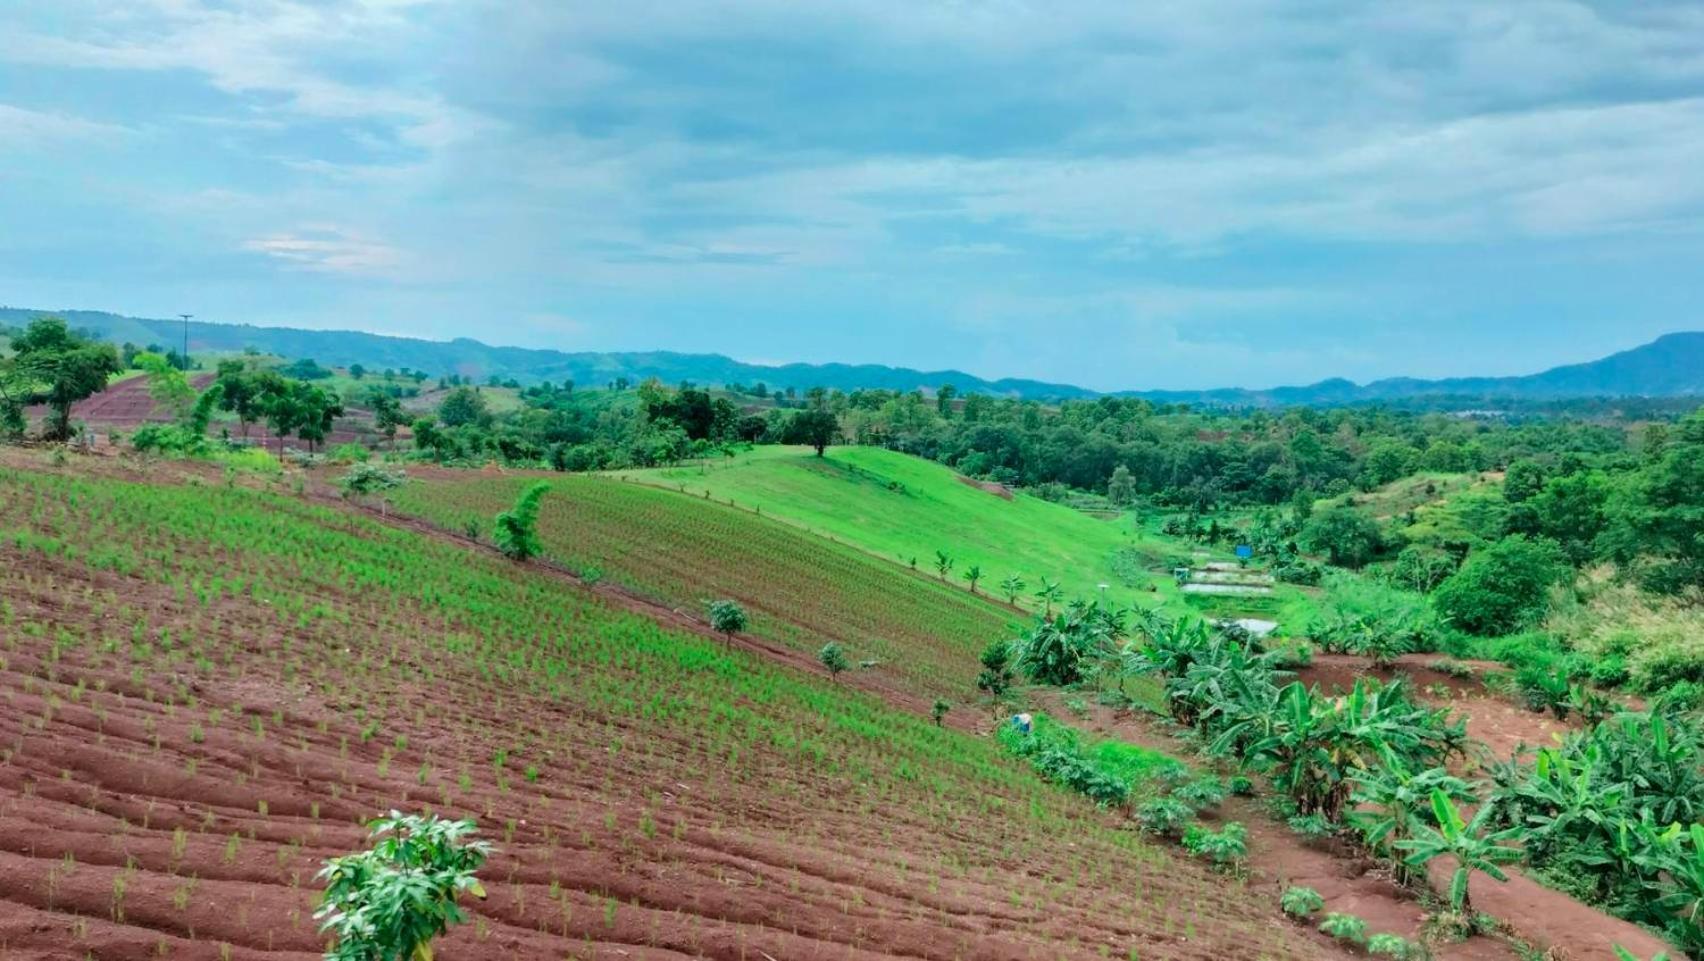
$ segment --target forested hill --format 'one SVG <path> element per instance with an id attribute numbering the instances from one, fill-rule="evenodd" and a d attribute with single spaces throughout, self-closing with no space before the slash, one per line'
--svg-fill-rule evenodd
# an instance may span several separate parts
<path id="1" fill-rule="evenodd" d="M 191 351 L 254 349 L 293 358 L 310 357 L 325 365 L 421 370 L 435 376 L 455 372 L 479 381 L 493 375 L 529 382 L 571 380 L 583 386 L 599 386 L 623 377 L 633 382 L 654 376 L 668 383 L 687 381 L 699 384 L 762 383 L 771 388 L 875 388 L 904 391 L 953 384 L 958 390 L 1031 399 L 1064 399 L 1096 396 L 1096 392 L 1076 386 L 1021 379 L 988 380 L 957 370 L 926 371 L 881 365 L 795 364 L 772 366 L 743 363 L 719 354 L 689 354 L 664 351 L 602 353 L 492 346 L 466 337 L 446 342 L 356 332 L 190 322 Z M 1601 359 L 1523 376 L 1432 379 L 1393 378 L 1360 385 L 1339 378 L 1310 385 L 1256 390 L 1235 388 L 1197 391 L 1126 390 L 1118 394 L 1155 400 L 1240 406 L 1335 405 L 1429 397 L 1538 399 L 1603 396 L 1704 396 L 1704 332 L 1670 333 L 1648 344 Z M 180 342 L 183 327 L 178 320 L 142 319 L 95 311 L 68 310 L 52 312 L 115 342 L 172 347 Z M 0 324 L 20 326 L 45 311 L 0 307 Z"/>

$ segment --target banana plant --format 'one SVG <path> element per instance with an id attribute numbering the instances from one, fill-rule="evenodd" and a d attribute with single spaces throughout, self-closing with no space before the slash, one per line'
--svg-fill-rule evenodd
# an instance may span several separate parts
<path id="1" fill-rule="evenodd" d="M 1492 816 L 1489 807 L 1482 806 L 1470 821 L 1464 819 L 1458 807 L 1443 789 L 1433 789 L 1431 796 L 1431 808 L 1437 827 L 1422 823 L 1413 824 L 1413 836 L 1396 842 L 1397 849 L 1408 852 L 1405 862 L 1410 867 L 1421 868 L 1440 856 L 1453 858 L 1457 864 L 1448 888 L 1448 899 L 1455 913 L 1469 918 L 1473 917 L 1469 884 L 1472 872 L 1480 872 L 1500 882 L 1506 882 L 1508 878 L 1500 865 L 1518 862 L 1523 856 L 1521 850 L 1501 843 L 1513 837 L 1513 832 L 1491 833 L 1488 828 Z"/>
<path id="2" fill-rule="evenodd" d="M 1410 837 L 1413 824 L 1432 816 L 1430 803 L 1433 792 L 1441 792 L 1452 801 L 1471 803 L 1475 801 L 1474 793 L 1467 782 L 1440 767 L 1430 768 L 1412 775 L 1400 763 L 1386 767 L 1378 767 L 1352 775 L 1354 786 L 1350 801 L 1361 808 L 1349 814 L 1349 820 L 1361 833 L 1364 842 L 1375 854 L 1392 855 L 1398 843 Z M 1399 881 L 1408 882 L 1408 866 L 1399 860 L 1396 865 Z"/>

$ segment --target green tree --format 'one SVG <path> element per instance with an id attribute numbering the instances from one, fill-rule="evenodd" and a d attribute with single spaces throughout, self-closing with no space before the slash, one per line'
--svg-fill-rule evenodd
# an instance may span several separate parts
<path id="1" fill-rule="evenodd" d="M 1113 471 L 1107 485 L 1107 495 L 1110 502 L 1115 506 L 1121 508 L 1128 507 L 1135 499 L 1137 490 L 1136 483 L 1129 469 L 1121 463 Z"/>
<path id="2" fill-rule="evenodd" d="M 519 561 L 526 561 L 539 554 L 542 548 L 536 530 L 540 499 L 551 489 L 548 483 L 541 481 L 529 486 L 520 496 L 510 510 L 498 514 L 495 519 L 494 542 L 501 552 L 510 558 Z"/>
<path id="3" fill-rule="evenodd" d="M 938 728 L 942 725 L 944 718 L 950 710 L 951 706 L 950 703 L 943 699 L 936 699 L 932 707 L 931 714 L 935 724 Z"/>
<path id="4" fill-rule="evenodd" d="M 1382 545 L 1382 538 L 1375 522 L 1359 512 L 1347 507 L 1334 507 L 1313 517 L 1302 530 L 1299 541 L 1309 550 L 1326 554 L 1332 564 L 1354 568 L 1362 567 L 1375 556 Z"/>
<path id="5" fill-rule="evenodd" d="M 962 576 L 968 583 L 970 592 L 975 595 L 978 582 L 983 578 L 983 572 L 979 565 L 973 564 L 964 571 Z"/>
<path id="6" fill-rule="evenodd" d="M 1044 603 L 1044 616 L 1050 617 L 1052 613 L 1052 606 L 1061 600 L 1063 593 L 1061 586 L 1056 582 L 1043 577 L 1041 587 L 1036 591 L 1034 596 Z"/>
<path id="7" fill-rule="evenodd" d="M 1017 597 L 1025 590 L 1026 583 L 1020 575 L 1014 574 L 1008 576 L 1001 581 L 999 586 L 1001 591 L 1006 597 L 1009 604 L 1015 605 Z"/>
<path id="8" fill-rule="evenodd" d="M 146 373 L 150 396 L 157 406 L 163 406 L 169 410 L 174 421 L 184 421 L 196 398 L 196 392 L 190 383 L 184 371 L 170 364 L 164 356 L 149 351 L 135 355 L 134 365 Z"/>
<path id="9" fill-rule="evenodd" d="M 276 393 L 276 389 L 266 386 L 272 382 L 282 383 L 281 377 L 274 373 L 260 374 L 252 370 L 242 360 L 229 360 L 218 363 L 216 383 L 220 390 L 219 409 L 236 414 L 242 435 L 247 440 L 252 424 L 266 417 L 266 402 L 269 392 Z"/>
<path id="10" fill-rule="evenodd" d="M 1415 824 L 1413 836 L 1396 842 L 1396 848 L 1408 852 L 1404 862 L 1411 867 L 1422 867 L 1438 857 L 1450 857 L 1457 863 L 1448 890 L 1448 899 L 1454 912 L 1471 921 L 1473 917 L 1469 887 L 1470 875 L 1476 871 L 1506 883 L 1507 876 L 1500 866 L 1522 860 L 1521 850 L 1500 843 L 1509 836 L 1488 833 L 1495 812 L 1491 805 L 1482 805 L 1470 821 L 1465 820 L 1457 806 L 1444 789 L 1438 788 L 1431 792 L 1431 808 L 1436 827 L 1422 823 Z"/>
<path id="11" fill-rule="evenodd" d="M 707 609 L 712 628 L 723 634 L 725 639 L 731 644 L 732 636 L 747 629 L 749 621 L 746 611 L 736 601 L 729 599 L 721 599 L 710 602 Z"/>
<path id="12" fill-rule="evenodd" d="M 470 425 L 482 425 L 488 422 L 490 417 L 486 401 L 482 393 L 471 387 L 458 387 L 447 395 L 438 407 L 438 419 L 448 428 Z"/>
<path id="13" fill-rule="evenodd" d="M 789 420 L 783 435 L 785 443 L 802 443 L 813 447 L 818 458 L 824 456 L 826 448 L 836 442 L 840 433 L 838 419 L 833 412 L 825 408 L 812 408 L 797 413 Z"/>
<path id="14" fill-rule="evenodd" d="M 70 413 L 75 403 L 104 389 L 110 376 L 121 371 L 118 353 L 112 345 L 98 342 L 71 331 L 64 320 L 54 317 L 42 317 L 33 321 L 11 344 L 13 355 L 0 365 L 0 380 L 8 397 L 26 398 L 35 393 L 43 394 L 50 410 L 43 437 L 51 441 L 66 441 L 72 436 Z M 6 401 L 8 407 L 23 400 Z"/>
<path id="15" fill-rule="evenodd" d="M 1441 618 L 1461 630 L 1480 635 L 1508 634 L 1515 631 L 1540 616 L 1546 607 L 1548 589 L 1568 575 L 1569 569 L 1562 551 L 1552 541 L 1512 535 L 1471 554 L 1462 567 L 1440 584 L 1431 598 Z"/>
<path id="16" fill-rule="evenodd" d="M 345 497 L 368 497 L 377 496 L 383 514 L 388 513 L 388 502 L 385 493 L 399 487 L 406 481 L 406 474 L 401 470 L 367 462 L 353 464 L 349 472 L 339 478 L 339 488 Z"/>
<path id="17" fill-rule="evenodd" d="M 1521 503 L 1536 495 L 1543 488 L 1546 478 L 1544 468 L 1532 460 L 1519 460 L 1510 464 L 1505 472 L 1503 492 L 1505 500 L 1513 504 Z"/>
<path id="18" fill-rule="evenodd" d="M 995 639 L 988 643 L 980 656 L 981 670 L 977 679 L 977 688 L 997 697 L 1005 692 L 1010 686 L 1012 679 L 1010 664 L 1012 656 L 1012 642 L 1002 639 Z"/>
<path id="19" fill-rule="evenodd" d="M 487 842 L 469 839 L 477 827 L 472 820 L 450 821 L 431 815 L 406 815 L 395 811 L 369 824 L 372 849 L 328 860 L 316 878 L 325 883 L 324 899 L 314 916 L 336 942 L 324 957 L 329 961 L 433 961 L 431 942 L 450 926 L 466 920 L 456 901 L 463 892 L 483 899 L 485 892 L 475 874 L 492 852 Z"/>
<path id="20" fill-rule="evenodd" d="M 386 436 L 390 445 L 394 450 L 395 436 L 399 428 L 408 422 L 408 415 L 403 409 L 399 400 L 388 393 L 385 389 L 375 386 L 368 391 L 368 405 L 373 412 L 375 427 Z"/>
<path id="21" fill-rule="evenodd" d="M 849 667 L 849 662 L 842 648 L 836 642 L 828 642 L 818 652 L 819 661 L 837 682 L 838 675 Z"/>
<path id="22" fill-rule="evenodd" d="M 362 364 L 358 363 L 354 363 L 348 366 L 349 375 L 356 380 L 360 380 L 364 378 L 366 370 Z"/>
<path id="23" fill-rule="evenodd" d="M 953 558 L 940 549 L 935 552 L 935 568 L 940 579 L 944 581 L 953 568 L 955 563 Z"/>

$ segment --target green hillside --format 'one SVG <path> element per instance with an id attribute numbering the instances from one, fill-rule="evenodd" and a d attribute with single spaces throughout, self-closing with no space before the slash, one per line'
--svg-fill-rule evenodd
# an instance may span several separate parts
<path id="1" fill-rule="evenodd" d="M 970 593 L 960 584 L 948 585 L 904 571 L 856 549 L 817 538 L 778 520 L 711 502 L 609 478 L 551 475 L 552 493 L 543 499 L 538 528 L 548 556 L 579 572 L 590 572 L 670 606 L 702 616 L 708 600 L 737 599 L 752 615 L 750 632 L 812 654 L 828 641 L 840 643 L 854 661 L 877 660 L 876 670 L 901 678 L 905 690 L 958 703 L 973 696 L 977 655 L 990 640 L 1012 635 L 1018 614 Z M 441 471 L 418 476 L 396 494 L 397 507 L 451 530 L 485 529 L 536 477 Z"/>
<path id="2" fill-rule="evenodd" d="M 1121 602 L 1174 604 L 1180 599 L 1169 571 L 1174 561 L 1190 557 L 1191 547 L 1135 529 L 1127 519 L 1104 520 L 1022 493 L 991 493 L 938 464 L 891 451 L 865 447 L 830 448 L 823 459 L 799 447 L 762 447 L 729 460 L 698 466 L 624 472 L 633 479 L 761 511 L 877 555 L 934 576 L 935 551 L 945 551 L 955 562 L 948 580 L 962 586 L 964 571 L 978 564 L 985 575 L 980 588 L 994 594 L 1005 576 L 1019 574 L 1033 591 L 1044 577 L 1060 582 L 1067 596 L 1095 596 L 1105 584 L 1107 595 Z"/>

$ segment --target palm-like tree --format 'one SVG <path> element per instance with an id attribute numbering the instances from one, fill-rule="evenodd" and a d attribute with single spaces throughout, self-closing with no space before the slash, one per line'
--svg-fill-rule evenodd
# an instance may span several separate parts
<path id="1" fill-rule="evenodd" d="M 1014 574 L 1003 579 L 1000 583 L 999 587 L 1006 596 L 1008 603 L 1015 605 L 1018 595 L 1022 593 L 1027 585 L 1021 576 Z"/>
<path id="2" fill-rule="evenodd" d="M 1349 813 L 1349 819 L 1360 831 L 1364 841 L 1373 852 L 1383 855 L 1393 854 L 1396 845 L 1410 837 L 1413 823 L 1431 816 L 1430 801 L 1433 791 L 1440 791 L 1453 801 L 1471 803 L 1476 800 L 1467 782 L 1438 766 L 1412 775 L 1399 763 L 1354 774 L 1351 801 L 1362 808 Z M 1408 866 L 1398 861 L 1398 880 L 1408 881 Z"/>
<path id="3" fill-rule="evenodd" d="M 1449 904 L 1456 913 L 1471 920 L 1472 914 L 1469 882 L 1473 871 L 1483 873 L 1500 882 L 1507 882 L 1507 876 L 1500 866 L 1522 859 L 1520 849 L 1503 844 L 1514 832 L 1490 833 L 1488 829 L 1492 816 L 1489 806 L 1482 806 L 1470 821 L 1464 820 L 1457 806 L 1442 789 L 1433 789 L 1430 803 L 1437 827 L 1422 823 L 1415 823 L 1412 837 L 1397 842 L 1397 848 L 1408 852 L 1405 862 L 1412 867 L 1422 867 L 1438 857 L 1453 857 L 1457 866 L 1452 876 L 1448 891 Z"/>
<path id="4" fill-rule="evenodd" d="M 983 572 L 979 565 L 971 565 L 962 575 L 968 583 L 970 592 L 975 594 L 977 583 L 983 578 Z"/>

